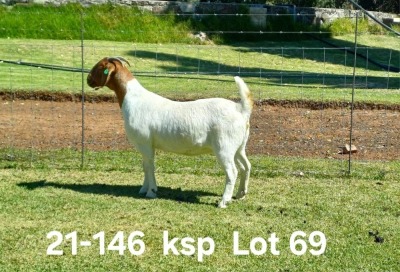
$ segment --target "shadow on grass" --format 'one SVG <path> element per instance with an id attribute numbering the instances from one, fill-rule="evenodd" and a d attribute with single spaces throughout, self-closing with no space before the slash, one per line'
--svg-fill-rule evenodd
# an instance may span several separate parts
<path id="1" fill-rule="evenodd" d="M 20 186 L 28 190 L 34 190 L 49 187 L 60 189 L 66 189 L 75 191 L 81 193 L 108 195 L 119 197 L 131 197 L 137 199 L 146 199 L 143 195 L 139 195 L 138 193 L 141 187 L 137 185 L 120 185 L 98 184 L 65 184 L 43 180 L 28 182 L 23 182 L 16 185 Z M 166 187 L 158 186 L 157 198 L 188 203 L 208 205 L 214 205 L 210 203 L 202 203 L 199 198 L 202 196 L 220 196 L 217 194 L 208 192 L 191 190 L 183 190 L 179 188 L 174 189 Z"/>

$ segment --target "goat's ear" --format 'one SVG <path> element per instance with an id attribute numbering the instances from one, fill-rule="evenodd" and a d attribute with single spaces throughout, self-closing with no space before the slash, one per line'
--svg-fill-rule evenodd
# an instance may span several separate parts
<path id="1" fill-rule="evenodd" d="M 104 68 L 103 74 L 107 76 L 111 75 L 115 70 L 116 69 L 116 65 L 112 62 L 107 62 Z"/>
<path id="2" fill-rule="evenodd" d="M 107 62 L 101 67 L 99 72 L 101 73 L 102 83 L 103 86 L 106 86 L 111 77 L 111 76 L 114 72 L 116 67 L 115 66 L 112 62 Z"/>

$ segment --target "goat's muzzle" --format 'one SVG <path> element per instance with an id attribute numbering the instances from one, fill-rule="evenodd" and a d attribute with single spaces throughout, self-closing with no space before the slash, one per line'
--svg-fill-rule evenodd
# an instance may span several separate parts
<path id="1" fill-rule="evenodd" d="M 90 85 L 90 87 L 95 89 L 96 90 L 100 89 L 100 88 L 104 86 L 98 86 L 93 78 L 91 73 L 89 73 L 87 77 L 87 83 L 89 87 Z"/>

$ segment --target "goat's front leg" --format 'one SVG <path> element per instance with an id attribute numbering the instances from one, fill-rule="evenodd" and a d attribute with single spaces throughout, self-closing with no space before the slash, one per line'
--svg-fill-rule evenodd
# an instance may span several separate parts
<path id="1" fill-rule="evenodd" d="M 154 150 L 150 148 L 146 148 L 145 150 L 141 150 L 142 152 L 143 161 L 144 181 L 143 185 L 139 192 L 139 194 L 146 194 L 147 199 L 148 198 L 156 198 L 157 186 L 155 175 L 154 154 Z"/>

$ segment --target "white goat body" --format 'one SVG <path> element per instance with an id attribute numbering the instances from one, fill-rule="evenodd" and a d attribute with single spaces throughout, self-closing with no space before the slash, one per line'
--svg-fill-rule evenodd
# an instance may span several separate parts
<path id="1" fill-rule="evenodd" d="M 170 100 L 148 91 L 135 79 L 127 83 L 127 92 L 122 107 L 123 116 L 125 121 L 125 127 L 129 141 L 139 149 L 142 143 L 152 143 L 153 147 L 166 151 L 187 155 L 197 155 L 201 154 L 212 153 L 216 146 L 221 144 L 242 145 L 248 122 L 248 114 L 243 114 L 241 105 L 228 100 L 217 98 L 204 99 L 187 102 L 179 102 Z M 223 143 L 224 138 L 229 142 Z"/>
<path id="2" fill-rule="evenodd" d="M 239 189 L 236 198 L 243 198 L 247 192 L 251 165 L 245 154 L 245 148 L 249 135 L 249 122 L 252 106 L 251 94 L 247 86 L 240 77 L 235 77 L 241 98 L 239 103 L 220 98 L 212 98 L 186 102 L 179 102 L 170 100 L 147 90 L 132 76 L 126 74 L 125 60 L 118 58 L 105 58 L 94 66 L 88 77 L 88 84 L 92 87 L 101 87 L 100 79 L 96 79 L 96 69 L 107 67 L 107 78 L 102 80 L 104 84 L 115 91 L 119 100 L 124 120 L 127 138 L 143 156 L 143 167 L 145 176 L 143 185 L 139 193 L 145 193 L 147 197 L 156 198 L 157 185 L 154 173 L 154 161 L 155 149 L 187 155 L 194 155 L 214 153 L 226 174 L 226 181 L 225 190 L 219 207 L 226 207 L 226 203 L 231 201 L 235 182 L 238 174 L 237 165 L 241 172 Z M 112 63 L 114 67 L 104 64 L 105 60 Z"/>

